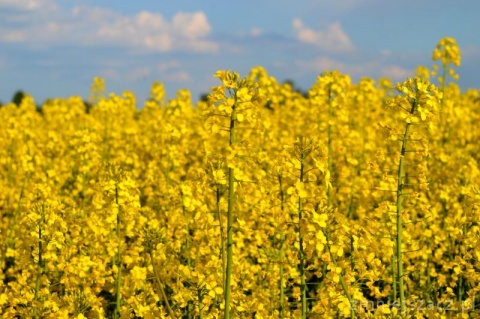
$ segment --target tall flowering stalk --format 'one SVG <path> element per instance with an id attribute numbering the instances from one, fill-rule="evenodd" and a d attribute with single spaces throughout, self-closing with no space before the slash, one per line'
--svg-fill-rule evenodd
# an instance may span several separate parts
<path id="1" fill-rule="evenodd" d="M 119 165 L 107 164 L 104 178 L 98 185 L 102 192 L 97 194 L 92 202 L 97 209 L 98 217 L 105 221 L 111 227 L 108 233 L 109 239 L 107 245 L 108 254 L 111 258 L 112 270 L 114 278 L 114 302 L 115 306 L 112 317 L 117 318 L 121 317 L 122 306 L 124 301 L 122 297 L 122 293 L 124 277 L 124 258 L 126 247 L 125 238 L 134 236 L 134 228 L 136 224 L 135 217 L 140 206 L 138 192 L 135 183 Z M 107 235 L 106 231 L 103 235 Z"/>
<path id="2" fill-rule="evenodd" d="M 105 85 L 105 81 L 103 78 L 99 77 L 94 77 L 91 84 L 90 91 L 89 101 L 93 106 L 93 104 L 97 104 L 100 100 L 100 99 L 104 97 L 106 92 Z"/>
<path id="3" fill-rule="evenodd" d="M 27 314 L 33 318 L 40 318 L 51 312 L 54 304 L 48 300 L 51 299 L 51 288 L 56 280 L 55 275 L 55 263 L 58 262 L 58 257 L 64 245 L 65 239 L 64 234 L 67 228 L 59 213 L 64 208 L 61 203 L 53 199 L 49 195 L 51 189 L 48 185 L 38 183 L 29 195 L 26 204 L 30 209 L 29 213 L 24 216 L 19 224 L 24 227 L 26 232 L 26 242 L 22 243 L 24 245 L 30 245 L 30 258 L 35 266 L 26 266 L 23 271 L 26 278 L 29 274 L 33 277 L 27 283 L 34 282 L 33 291 L 31 303 L 31 312 Z"/>
<path id="4" fill-rule="evenodd" d="M 306 257 L 304 237 L 304 227 L 301 225 L 305 223 L 304 201 L 307 197 L 307 193 L 304 186 L 305 180 L 305 176 L 307 172 L 307 160 L 311 156 L 314 149 L 312 141 L 310 141 L 304 138 L 299 138 L 293 145 L 291 152 L 293 159 L 297 162 L 295 166 L 298 170 L 298 179 L 293 186 L 287 190 L 287 194 L 292 195 L 291 200 L 293 201 L 297 200 L 298 227 L 297 232 L 299 246 L 298 251 L 298 259 L 299 263 L 298 266 L 300 274 L 300 285 L 301 307 L 301 318 L 304 319 L 307 317 L 307 296 L 306 273 Z"/>
<path id="5" fill-rule="evenodd" d="M 396 271 L 401 313 L 405 313 L 405 298 L 403 256 L 403 237 L 402 233 L 403 229 L 403 220 L 406 218 L 403 206 L 404 196 L 416 195 L 405 191 L 410 186 L 415 185 L 409 179 L 412 172 L 407 171 L 406 157 L 408 153 L 411 153 L 420 155 L 420 161 L 424 162 L 425 158 L 428 154 L 428 142 L 425 136 L 420 135 L 418 132 L 412 132 L 412 127 L 426 125 L 430 124 L 435 115 L 438 111 L 438 107 L 440 95 L 436 87 L 425 80 L 420 78 L 412 78 L 396 85 L 396 89 L 400 94 L 390 101 L 391 106 L 400 110 L 400 113 L 405 122 L 405 127 L 403 132 L 391 131 L 391 138 L 401 142 L 401 147 L 398 159 L 395 218 L 396 218 Z M 417 163 L 409 163 L 409 165 L 416 164 L 414 166 L 418 167 L 417 178 L 420 189 L 426 189 L 428 185 L 426 174 L 426 165 L 421 165 L 422 163 L 417 161 Z M 409 148 L 409 141 L 414 142 L 419 142 L 424 148 Z"/>
<path id="6" fill-rule="evenodd" d="M 345 112 L 341 109 L 345 106 L 347 99 L 346 92 L 350 86 L 351 80 L 349 76 L 342 74 L 338 71 L 325 72 L 318 77 L 316 82 L 309 91 L 312 103 L 315 108 L 319 108 L 323 111 L 314 110 L 318 116 L 316 124 L 323 135 L 326 123 L 327 157 L 327 165 L 320 170 L 325 173 L 326 187 L 327 205 L 331 207 L 333 198 L 332 187 L 330 180 L 333 173 L 333 164 L 334 156 L 333 152 L 334 134 L 334 126 L 340 122 L 345 116 Z"/>
<path id="7" fill-rule="evenodd" d="M 444 126 L 445 116 L 445 91 L 447 83 L 447 77 L 450 77 L 454 80 L 459 80 L 459 75 L 455 71 L 453 67 L 459 67 L 461 63 L 461 55 L 460 50 L 454 38 L 446 37 L 440 40 L 433 52 L 432 57 L 432 61 L 440 61 L 441 71 L 439 70 L 439 66 L 435 64 L 433 67 L 433 75 L 437 77 L 440 87 L 440 92 L 443 94 L 440 99 L 440 126 Z"/>
<path id="8" fill-rule="evenodd" d="M 322 110 L 321 112 L 315 111 L 317 115 L 316 123 L 322 136 L 326 133 L 322 130 L 326 130 L 327 152 L 327 162 L 316 161 L 316 166 L 324 175 L 325 186 L 326 208 L 329 210 L 336 208 L 333 199 L 333 186 L 331 180 L 333 176 L 338 178 L 339 172 L 333 166 L 341 166 L 334 153 L 334 143 L 344 143 L 339 139 L 334 139 L 335 135 L 341 131 L 345 131 L 346 127 L 342 125 L 347 119 L 344 108 L 348 100 L 348 91 L 351 85 L 351 81 L 350 76 L 343 74 L 335 70 L 336 71 L 324 72 L 318 77 L 316 82 L 309 91 L 311 97 L 311 101 L 314 106 Z M 327 247 L 334 270 L 342 272 L 332 251 L 340 252 L 339 257 L 343 256 L 343 249 L 341 246 L 333 247 L 331 240 L 331 232 L 330 223 L 326 223 L 325 234 Z M 348 300 L 350 306 L 352 318 L 355 318 L 355 314 L 352 297 L 342 275 L 335 275 L 336 282 L 340 282 L 341 288 L 344 295 Z M 327 267 L 327 263 L 324 263 L 323 272 L 322 276 L 326 276 Z M 335 223 L 334 219 L 331 223 Z"/>
<path id="9" fill-rule="evenodd" d="M 226 246 L 226 260 L 224 292 L 224 319 L 231 318 L 231 295 L 233 263 L 234 226 L 235 181 L 237 141 L 237 125 L 242 122 L 247 122 L 252 125 L 257 121 L 257 113 L 256 109 L 259 104 L 263 102 L 263 96 L 256 83 L 249 78 L 240 79 L 240 75 L 237 72 L 220 70 L 216 72 L 215 76 L 221 80 L 223 85 L 214 88 L 209 97 L 210 108 L 205 112 L 209 120 L 207 123 L 210 127 L 212 133 L 227 133 L 228 137 L 228 154 L 226 159 L 227 169 L 228 200 L 227 219 Z M 222 121 L 222 118 L 227 118 L 226 122 Z"/>

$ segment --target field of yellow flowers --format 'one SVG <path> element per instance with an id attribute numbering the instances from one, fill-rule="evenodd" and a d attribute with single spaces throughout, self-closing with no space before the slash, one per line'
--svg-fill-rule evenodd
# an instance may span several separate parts
<path id="1" fill-rule="evenodd" d="M 433 68 L 421 67 L 402 83 L 364 78 L 353 84 L 349 76 L 336 71 L 322 73 L 306 94 L 297 93 L 289 84 L 281 84 L 259 66 L 243 78 L 233 71 L 218 71 L 219 86 L 212 88 L 207 100 L 192 105 L 190 91 L 180 90 L 175 98 L 166 101 L 162 83 L 153 83 L 150 98 L 139 111 L 133 93 L 105 95 L 103 79 L 96 78 L 92 86 L 92 107 L 87 109 L 80 97 L 47 100 L 39 111 L 29 95 L 18 105 L 11 104 L 0 107 L 0 317 L 5 318 L 429 318 L 476 318 L 480 316 L 480 127 L 480 90 L 459 90 L 455 68 L 460 65 L 460 52 L 454 38 L 443 38 L 433 52 Z"/>

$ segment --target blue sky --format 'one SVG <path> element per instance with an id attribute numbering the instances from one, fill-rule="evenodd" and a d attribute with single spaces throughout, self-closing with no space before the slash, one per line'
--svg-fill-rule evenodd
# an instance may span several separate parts
<path id="1" fill-rule="evenodd" d="M 355 82 L 362 76 L 390 78 L 397 82 L 411 75 L 417 65 L 431 66 L 431 53 L 440 39 L 447 36 L 456 38 L 462 53 L 462 66 L 458 69 L 461 89 L 480 88 L 480 1 L 476 0 L 309 0 L 265 0 L 221 1 L 181 0 L 177 1 L 155 0 L 0 0 L 0 101 L 7 103 L 18 88 L 32 95 L 39 104 L 49 97 L 64 97 L 79 95 L 87 100 L 93 76 L 103 76 L 106 81 L 107 91 L 121 94 L 125 89 L 135 92 L 140 107 L 147 97 L 152 81 L 164 82 L 169 99 L 181 88 L 190 88 L 194 100 L 218 82 L 212 75 L 219 69 L 232 69 L 244 75 L 254 66 L 261 65 L 280 81 L 291 79 L 301 88 L 308 89 L 322 71 L 336 69 L 349 74 Z"/>

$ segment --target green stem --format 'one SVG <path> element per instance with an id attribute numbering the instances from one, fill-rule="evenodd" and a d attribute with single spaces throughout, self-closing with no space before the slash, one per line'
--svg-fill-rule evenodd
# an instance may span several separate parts
<path id="1" fill-rule="evenodd" d="M 82 176 L 82 188 L 80 193 L 81 195 L 81 201 L 80 208 L 81 206 L 81 211 L 84 211 L 85 207 L 85 195 L 87 187 L 86 186 L 87 174 L 83 173 Z M 87 163 L 82 164 L 85 166 L 86 164 Z"/>
<path id="2" fill-rule="evenodd" d="M 188 220 L 186 209 L 184 205 L 182 207 L 182 211 L 184 219 L 186 222 L 185 229 L 186 233 L 185 242 L 185 249 L 184 258 L 186 258 L 187 268 L 188 266 L 189 271 L 192 271 L 192 268 L 190 254 L 190 237 L 189 218 Z M 193 306 L 191 301 L 189 301 L 187 307 L 186 311 L 187 313 L 186 315 L 188 319 L 194 318 L 193 317 Z"/>
<path id="3" fill-rule="evenodd" d="M 431 296 L 433 295 L 433 297 L 434 304 L 437 304 L 436 298 L 434 293 L 433 292 L 432 283 L 430 271 L 431 258 L 431 254 L 428 254 L 426 263 L 426 267 L 427 285 L 427 290 Z M 427 247 L 429 248 L 431 247 L 430 243 L 430 239 L 428 239 L 427 242 Z"/>
<path id="4" fill-rule="evenodd" d="M 444 114 L 445 110 L 444 109 L 445 93 L 446 81 L 447 76 L 448 66 L 445 62 L 442 66 L 443 66 L 442 81 L 440 88 L 440 93 L 441 91 L 442 95 L 440 102 L 440 127 L 443 128 Z M 442 130 L 442 143 L 443 141 L 443 132 Z"/>
<path id="5" fill-rule="evenodd" d="M 397 278 L 399 291 L 400 301 L 400 309 L 403 314 L 405 310 L 405 297 L 404 288 L 402 250 L 402 232 L 403 228 L 401 215 L 402 211 L 403 189 L 404 184 L 403 182 L 403 178 L 405 174 L 405 158 L 407 143 L 409 135 L 409 130 L 412 123 L 406 123 L 404 135 L 402 142 L 402 145 L 398 170 L 398 174 L 397 178 L 398 182 L 397 186 L 396 225 L 397 230 L 396 235 L 396 246 L 397 268 Z M 412 104 L 412 108 L 410 112 L 412 114 L 414 113 L 417 105 L 416 100 Z"/>
<path id="6" fill-rule="evenodd" d="M 226 268 L 225 289 L 225 308 L 224 319 L 230 319 L 230 314 L 231 284 L 231 280 L 233 261 L 233 225 L 234 219 L 233 215 L 234 205 L 234 170 L 231 166 L 228 169 L 228 198 L 227 233 L 227 264 Z M 235 97 L 235 102 L 232 108 L 232 111 L 230 119 L 230 139 L 229 144 L 231 147 L 234 143 L 236 114 L 236 94 Z"/>
<path id="7" fill-rule="evenodd" d="M 463 299 L 464 291 L 464 285 L 465 283 L 462 275 L 459 276 L 458 295 L 458 300 L 460 303 Z M 467 238 L 467 224 L 466 222 L 467 218 L 466 214 L 466 210 L 464 208 L 464 214 L 465 222 L 464 222 L 462 231 L 463 233 L 463 238 Z"/>
<path id="8" fill-rule="evenodd" d="M 175 319 L 176 317 L 170 305 L 164 289 L 164 285 L 160 278 L 160 276 L 156 268 L 152 252 L 150 251 L 149 253 L 153 270 L 155 279 L 156 282 L 160 293 L 160 296 L 163 300 L 166 309 L 168 314 L 171 318 Z"/>
<path id="9" fill-rule="evenodd" d="M 354 256 L 353 251 L 354 253 L 354 240 L 353 236 L 350 236 L 350 252 L 351 250 L 350 257 L 350 267 L 352 272 L 354 271 L 355 267 L 355 263 Z"/>
<path id="10" fill-rule="evenodd" d="M 397 281 L 395 267 L 395 254 L 393 254 L 391 259 L 392 277 L 392 283 L 393 289 L 391 302 L 395 302 L 397 299 Z"/>
<path id="11" fill-rule="evenodd" d="M 198 289 L 197 292 L 198 299 L 199 305 L 199 319 L 203 319 L 204 318 L 203 313 L 203 298 L 201 289 Z"/>
<path id="12" fill-rule="evenodd" d="M 13 213 L 12 221 L 11 222 L 7 230 L 8 234 L 8 238 L 6 242 L 7 244 L 4 250 L 5 250 L 4 255 L 5 256 L 7 248 L 12 248 L 12 250 L 15 246 L 14 233 L 15 235 L 15 228 L 17 224 L 17 218 L 19 215 L 20 211 L 22 207 L 22 200 L 24 196 L 27 181 L 30 179 L 30 173 L 28 173 L 26 177 L 23 180 L 20 192 L 15 209 Z"/>
<path id="13" fill-rule="evenodd" d="M 324 262 L 322 266 L 322 274 L 321 278 L 325 278 L 327 273 L 327 262 Z M 325 285 L 326 280 L 322 280 L 319 287 L 319 291 L 321 291 Z"/>
<path id="14" fill-rule="evenodd" d="M 302 319 L 306 319 L 307 303 L 306 290 L 305 267 L 305 256 L 303 244 L 303 238 L 301 226 L 303 217 L 303 203 L 302 198 L 299 197 L 298 202 L 298 212 L 299 224 L 298 228 L 299 244 L 299 264 L 301 280 L 301 291 L 302 315 Z M 304 163 L 306 155 L 302 144 L 302 148 L 300 156 L 300 174 L 299 179 L 303 184 L 304 176 Z"/>
<path id="15" fill-rule="evenodd" d="M 120 228 L 121 224 L 120 213 L 120 207 L 118 207 L 117 219 L 116 234 L 118 242 L 117 250 L 116 263 L 117 267 L 116 290 L 116 305 L 115 309 L 114 318 L 120 318 L 121 295 L 122 273 L 121 269 L 122 265 L 121 254 L 121 240 L 120 236 L 121 236 Z M 119 205 L 118 196 L 118 183 L 116 183 L 115 188 L 115 202 L 117 206 Z"/>
<path id="16" fill-rule="evenodd" d="M 190 231 L 188 219 L 186 215 L 186 211 L 185 206 L 182 206 L 183 215 L 184 217 L 187 222 L 185 228 L 186 234 L 185 243 L 186 259 L 189 270 L 191 270 L 192 265 L 191 267 L 190 250 Z"/>
<path id="17" fill-rule="evenodd" d="M 33 318 L 36 319 L 38 314 L 38 306 L 37 308 L 39 297 L 39 293 L 41 289 L 41 279 L 43 272 L 43 264 L 42 249 L 43 251 L 42 242 L 42 228 L 39 224 L 39 228 L 38 232 L 39 236 L 38 243 L 38 255 L 37 270 L 36 283 L 34 295 L 34 303 L 33 314 Z"/>
<path id="18" fill-rule="evenodd" d="M 226 277 L 225 252 L 225 237 L 223 223 L 223 219 L 221 215 L 220 206 L 220 190 L 218 185 L 217 184 L 216 193 L 216 206 L 220 229 L 220 238 L 221 236 L 220 245 L 220 259 L 222 263 L 222 279 L 223 287 L 224 291 L 226 291 L 225 286 L 226 280 L 225 275 Z"/>
<path id="19" fill-rule="evenodd" d="M 351 308 L 351 317 L 352 319 L 356 318 L 356 310 L 354 306 L 355 306 L 353 302 L 352 298 L 348 290 L 347 284 L 346 283 L 343 277 L 343 272 L 342 275 L 338 277 L 343 291 L 345 295 L 349 301 Z M 334 256 L 331 251 L 329 235 L 329 231 L 327 231 L 326 240 L 327 238 L 327 247 L 331 259 L 334 264 L 335 268 L 337 268 L 338 264 Z"/>
<path id="20" fill-rule="evenodd" d="M 331 93 L 331 89 L 329 89 L 328 110 L 328 133 L 327 131 L 328 137 L 328 159 L 327 157 L 328 165 L 328 170 L 330 173 L 330 177 L 332 173 L 332 127 L 330 122 L 332 121 L 333 117 L 333 112 L 331 104 L 331 98 L 332 100 Z M 332 192 L 331 188 L 330 183 L 327 183 L 327 207 L 330 207 L 332 202 Z"/>
<path id="21" fill-rule="evenodd" d="M 284 318 L 284 300 L 285 296 L 284 285 L 284 251 L 283 247 L 285 240 L 285 235 L 282 230 L 280 236 L 280 284 L 279 282 L 280 290 L 280 295 L 279 314 L 279 318 Z M 283 215 L 284 207 L 284 194 L 282 184 L 282 177 L 280 174 L 278 177 L 280 191 L 281 205 L 281 211 Z"/>

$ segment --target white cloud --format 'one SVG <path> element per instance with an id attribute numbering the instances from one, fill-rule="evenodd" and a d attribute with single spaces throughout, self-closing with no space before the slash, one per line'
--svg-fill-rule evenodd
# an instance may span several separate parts
<path id="1" fill-rule="evenodd" d="M 200 11 L 191 13 L 183 12 L 175 13 L 170 22 L 159 13 L 143 11 L 131 16 L 122 14 L 109 9 L 94 7 L 76 7 L 68 11 L 58 9 L 51 0 L 24 0 L 20 1 L 8 0 L 0 0 L 0 7 L 15 9 L 9 15 L 0 13 L 0 43 L 23 43 L 34 46 L 69 45 L 95 46 L 107 44 L 128 47 L 142 52 L 162 52 L 177 51 L 200 52 L 217 52 L 219 45 L 208 38 L 211 31 L 211 27 L 205 14 Z M 14 26 L 9 28 L 8 23 L 2 25 L 1 18 L 5 18 L 9 21 L 22 21 Z M 41 6 L 42 10 L 33 10 Z"/>
<path id="2" fill-rule="evenodd" d="M 294 30 L 296 39 L 303 43 L 312 45 L 326 51 L 335 52 L 347 52 L 353 50 L 353 45 L 348 36 L 341 27 L 340 23 L 336 22 L 330 25 L 324 30 L 316 30 L 306 27 L 300 19 L 297 18 L 292 21 L 292 26 Z"/>
<path id="3" fill-rule="evenodd" d="M 26 36 L 24 32 L 18 30 L 14 30 L 7 32 L 5 32 L 3 28 L 0 27 L 0 42 L 15 43 L 23 42 L 26 38 Z"/>
<path id="4" fill-rule="evenodd" d="M 210 33 L 211 29 L 205 14 L 202 12 L 188 13 L 182 12 L 178 12 L 173 18 L 172 23 L 175 30 L 181 35 L 186 38 L 191 39 L 199 38 L 207 36 Z"/>
<path id="5" fill-rule="evenodd" d="M 0 0 L 0 8 L 5 9 L 17 10 L 22 11 L 29 11 L 38 9 L 49 10 L 56 9 L 57 7 L 55 3 L 51 0 Z"/>
<path id="6" fill-rule="evenodd" d="M 259 36 L 263 34 L 263 30 L 260 28 L 252 28 L 249 33 L 251 35 L 249 36 L 255 37 Z"/>

